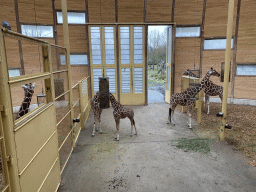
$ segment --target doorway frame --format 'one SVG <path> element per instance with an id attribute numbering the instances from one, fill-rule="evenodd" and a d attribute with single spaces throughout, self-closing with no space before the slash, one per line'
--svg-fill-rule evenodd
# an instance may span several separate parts
<path id="1" fill-rule="evenodd" d="M 142 105 L 148 105 L 148 68 L 147 64 L 148 40 L 148 26 L 153 26 L 160 25 L 158 26 L 164 25 L 166 26 L 171 25 L 173 30 L 173 34 L 175 34 L 176 30 L 176 23 L 174 22 L 169 22 L 153 23 L 155 22 L 150 23 L 146 23 L 142 22 L 144 23 L 88 23 L 84 24 L 87 25 L 89 30 L 90 25 L 91 26 L 101 26 L 114 25 L 117 33 L 115 39 L 118 42 L 119 36 L 118 32 L 119 26 L 125 25 L 128 26 L 132 25 L 134 26 L 141 25 L 139 26 L 144 26 L 145 32 L 144 38 L 145 46 L 145 52 L 144 54 L 145 58 L 143 58 L 145 61 L 145 69 L 144 73 L 145 77 L 144 76 L 145 98 L 145 103 Z M 116 76 L 117 82 L 117 95 L 118 99 L 117 99 L 120 103 L 120 75 L 119 50 L 119 44 L 120 43 L 116 43 L 116 60 L 117 78 Z M 171 74 L 171 94 L 172 94 L 174 90 L 174 86 L 175 56 L 175 52 L 174 48 L 175 42 L 175 35 L 173 35 L 172 38 L 172 57 L 173 59 L 171 65 L 172 65 Z M 89 64 L 90 62 L 89 70 L 89 74 L 92 78 L 92 73 L 91 69 L 92 67 L 91 65 L 92 61 L 90 56 L 89 58 Z M 88 38 L 89 49 L 88 50 L 88 55 L 92 54 L 91 53 L 90 42 L 90 38 Z M 93 89 L 92 82 L 91 83 L 91 91 L 93 97 L 94 93 L 93 95 Z M 90 36 L 90 32 L 88 29 L 88 36 Z"/>

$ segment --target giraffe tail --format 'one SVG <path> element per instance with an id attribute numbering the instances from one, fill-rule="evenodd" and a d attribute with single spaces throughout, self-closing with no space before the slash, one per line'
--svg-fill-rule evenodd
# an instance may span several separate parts
<path id="1" fill-rule="evenodd" d="M 169 108 L 169 120 L 171 124 L 171 114 L 172 110 L 173 109 Z"/>
<path id="2" fill-rule="evenodd" d="M 135 125 L 135 122 L 133 118 L 133 125 Z"/>

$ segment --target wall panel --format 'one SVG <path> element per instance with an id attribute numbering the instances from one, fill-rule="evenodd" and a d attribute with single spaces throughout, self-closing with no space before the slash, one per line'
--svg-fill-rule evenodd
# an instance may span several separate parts
<path id="1" fill-rule="evenodd" d="M 67 9 L 70 10 L 84 10 L 86 9 L 85 4 L 85 0 L 67 0 Z M 55 0 L 55 9 L 62 9 L 61 4 L 61 0 Z"/>
<path id="2" fill-rule="evenodd" d="M 2 24 L 3 19 L 4 20 L 6 20 L 10 25 L 12 29 L 12 30 L 16 32 L 17 31 L 16 22 L 16 17 L 15 13 L 14 0 L 11 0 L 7 1 L 0 1 L 0 16 L 1 20 L 0 20 Z"/>
<path id="3" fill-rule="evenodd" d="M 255 13 L 256 5 L 256 1 L 250 0 L 246 1 L 242 1 L 241 3 L 240 12 L 239 26 L 238 31 L 237 54 L 237 63 L 250 63 L 254 62 L 255 64 L 256 46 L 256 23 L 254 18 L 256 18 L 256 11 Z"/>
<path id="4" fill-rule="evenodd" d="M 217 0 L 219 1 L 213 0 L 207 0 L 206 7 L 205 19 L 204 36 L 207 37 L 226 36 L 227 30 L 228 9 L 228 1 L 226 0 Z M 233 21 L 233 35 L 235 35 L 236 16 L 237 12 L 237 0 L 235 0 L 234 12 Z"/>
<path id="5" fill-rule="evenodd" d="M 174 13 L 175 11 L 174 20 L 177 24 L 198 24 L 198 25 L 202 23 L 202 18 L 203 4 L 203 0 L 176 0 L 175 2 L 175 6 Z"/>
<path id="6" fill-rule="evenodd" d="M 165 21 L 169 22 L 171 21 L 172 9 L 172 2 L 173 0 L 160 1 L 158 0 L 150 0 L 152 1 L 147 1 L 146 8 L 146 21 L 149 22 L 161 22 Z"/>
<path id="7" fill-rule="evenodd" d="M 144 12 L 144 0 L 118 0 L 118 22 L 122 23 L 123 22 L 127 23 L 138 22 L 142 23 L 143 22 Z"/>
<path id="8" fill-rule="evenodd" d="M 200 58 L 200 45 L 201 39 L 199 38 L 176 38 L 175 43 L 175 76 L 174 83 L 175 81 L 174 89 L 174 93 L 181 92 L 181 77 L 186 70 L 189 69 L 194 69 L 194 62 L 195 64 L 195 68 L 199 70 Z"/>

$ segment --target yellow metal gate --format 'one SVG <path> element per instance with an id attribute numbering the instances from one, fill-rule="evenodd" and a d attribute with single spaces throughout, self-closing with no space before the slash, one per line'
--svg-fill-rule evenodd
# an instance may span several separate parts
<path id="1" fill-rule="evenodd" d="M 10 31 L 4 29 L 0 29 L 0 115 L 0 164 L 2 168 L 0 174 L 0 191 L 12 191 L 16 192 L 23 191 L 29 192 L 42 191 L 57 191 L 61 179 L 61 175 L 67 163 L 80 132 L 89 115 L 90 106 L 88 94 L 89 85 L 87 81 L 89 77 L 82 79 L 79 83 L 72 87 L 71 84 L 70 63 L 68 62 L 66 49 L 38 39 L 33 38 Z M 23 65 L 23 69 L 20 69 L 19 53 L 19 47 L 17 46 L 19 41 L 22 46 Z M 74 120 L 74 117 L 81 121 Z"/>
<path id="2" fill-rule="evenodd" d="M 4 136 L 4 132 L 2 120 L 2 115 L 4 112 L 4 108 L 1 104 L 0 107 L 0 190 L 1 192 L 10 191 L 9 174 L 7 164 L 7 160 L 10 160 L 10 157 L 7 157 L 6 154 L 5 140 Z"/>

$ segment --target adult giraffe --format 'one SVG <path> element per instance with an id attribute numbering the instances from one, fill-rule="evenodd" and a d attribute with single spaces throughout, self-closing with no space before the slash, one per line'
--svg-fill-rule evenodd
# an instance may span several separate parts
<path id="1" fill-rule="evenodd" d="M 173 94 L 171 97 L 170 102 L 169 114 L 168 119 L 169 123 L 171 123 L 174 125 L 175 125 L 173 116 L 174 112 L 175 109 L 178 104 L 182 106 L 187 106 L 187 113 L 189 117 L 189 121 L 188 124 L 189 128 L 192 128 L 191 123 L 191 110 L 194 103 L 194 100 L 191 98 L 195 98 L 195 95 L 201 91 L 205 86 L 206 82 L 208 82 L 211 75 L 212 76 L 219 76 L 219 73 L 212 68 L 210 69 L 212 70 L 208 70 L 205 76 L 201 82 L 200 81 L 199 85 L 193 88 L 188 88 L 184 91 L 180 93 Z"/>
<path id="2" fill-rule="evenodd" d="M 215 84 L 209 79 L 205 84 L 204 90 L 205 96 L 205 105 L 209 106 L 208 107 L 207 115 L 209 115 L 210 107 L 210 96 L 217 96 L 217 94 L 220 98 L 222 103 L 223 93 L 223 87 Z M 194 74 L 188 69 L 183 75 L 186 75 L 198 78 L 200 78 Z M 218 78 L 220 75 L 219 73 Z"/>

